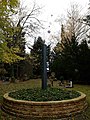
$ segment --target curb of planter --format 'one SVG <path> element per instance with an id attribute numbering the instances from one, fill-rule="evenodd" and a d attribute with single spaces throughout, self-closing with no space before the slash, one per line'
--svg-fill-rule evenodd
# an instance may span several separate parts
<path id="1" fill-rule="evenodd" d="M 80 92 L 81 96 L 78 97 L 73 99 L 67 100 L 57 101 L 53 101 L 37 102 L 33 101 L 17 100 L 12 98 L 8 96 L 8 93 L 6 93 L 3 97 L 3 102 L 2 107 L 1 107 L 3 112 L 8 114 L 14 116 L 22 118 L 35 119 L 33 118 L 38 119 L 46 119 L 53 118 L 55 119 L 60 118 L 64 118 L 76 115 L 79 113 L 80 113 L 86 109 L 87 108 L 86 95 L 84 93 Z"/>

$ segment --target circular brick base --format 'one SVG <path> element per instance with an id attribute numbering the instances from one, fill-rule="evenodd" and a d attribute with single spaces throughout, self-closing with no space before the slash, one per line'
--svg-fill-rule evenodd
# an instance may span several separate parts
<path id="1" fill-rule="evenodd" d="M 52 118 L 56 119 L 65 118 L 76 115 L 77 114 L 83 111 L 87 108 L 86 97 L 86 95 L 80 92 L 81 94 L 82 95 L 77 98 L 68 100 L 56 101 L 39 102 L 29 101 L 20 100 L 16 100 L 8 96 L 8 93 L 5 94 L 3 98 L 2 111 L 7 114 L 21 118 L 32 119 L 48 119 Z"/>

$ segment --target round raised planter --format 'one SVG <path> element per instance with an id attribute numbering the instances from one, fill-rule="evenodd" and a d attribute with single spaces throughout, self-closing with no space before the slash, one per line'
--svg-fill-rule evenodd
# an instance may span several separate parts
<path id="1" fill-rule="evenodd" d="M 67 100 L 57 101 L 53 101 L 37 102 L 31 101 L 17 100 L 12 98 L 8 96 L 8 93 L 5 94 L 3 98 L 2 111 L 9 114 L 10 115 L 22 118 L 29 119 L 40 119 L 40 120 L 53 118 L 54 119 L 66 118 L 70 116 L 73 116 L 83 111 L 87 108 L 86 95 L 80 92 L 81 94 L 82 95 L 78 97 L 73 99 Z"/>

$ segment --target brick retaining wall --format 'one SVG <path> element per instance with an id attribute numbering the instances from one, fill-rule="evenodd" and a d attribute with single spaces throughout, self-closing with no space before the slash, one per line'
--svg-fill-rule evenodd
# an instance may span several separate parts
<path id="1" fill-rule="evenodd" d="M 73 116 L 85 110 L 87 106 L 86 99 L 86 95 L 82 93 L 80 94 L 82 95 L 77 98 L 68 100 L 56 101 L 39 102 L 29 101 L 20 100 L 16 100 L 8 96 L 8 93 L 4 95 L 3 100 L 2 109 L 4 112 L 9 114 L 13 116 L 22 117 L 20 118 L 35 119 L 33 118 L 40 119 L 57 118 L 65 118 L 71 116 Z"/>

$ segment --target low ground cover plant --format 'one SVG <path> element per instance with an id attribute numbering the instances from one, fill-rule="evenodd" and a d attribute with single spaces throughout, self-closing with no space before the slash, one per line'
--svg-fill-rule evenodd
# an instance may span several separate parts
<path id="1" fill-rule="evenodd" d="M 33 89 L 23 89 L 15 91 L 9 93 L 9 96 L 15 99 L 20 100 L 36 101 L 50 101 L 65 100 L 72 99 L 80 96 L 80 93 L 74 90 L 69 90 L 57 88 L 48 88 L 44 90 L 39 88 L 35 88 Z"/>

